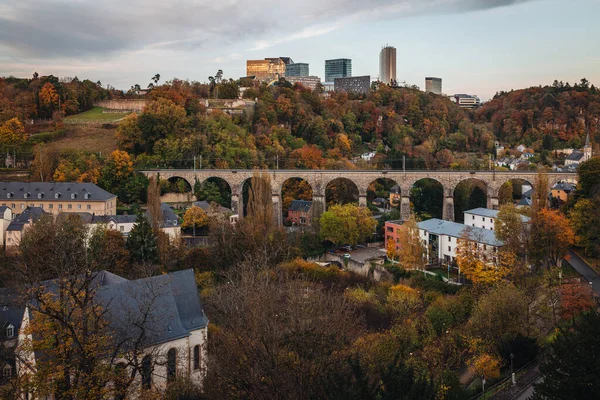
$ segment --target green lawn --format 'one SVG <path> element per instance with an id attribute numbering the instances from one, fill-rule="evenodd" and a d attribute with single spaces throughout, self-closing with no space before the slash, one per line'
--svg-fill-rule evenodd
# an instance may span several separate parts
<path id="1" fill-rule="evenodd" d="M 119 120 L 124 117 L 129 113 L 127 112 L 117 112 L 103 113 L 104 108 L 100 107 L 93 107 L 92 109 L 84 112 L 66 117 L 66 120 L 75 122 L 77 121 L 88 122 L 92 122 L 96 121 L 101 122 L 111 122 Z"/>

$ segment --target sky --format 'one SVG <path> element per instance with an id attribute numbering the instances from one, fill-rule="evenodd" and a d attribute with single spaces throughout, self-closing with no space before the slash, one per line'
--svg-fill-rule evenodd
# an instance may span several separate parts
<path id="1" fill-rule="evenodd" d="M 423 88 L 426 75 L 443 78 L 443 92 L 476 94 L 486 101 L 498 91 L 550 84 L 556 79 L 573 83 L 584 77 L 600 87 L 600 0 L 220 0 L 0 0 L 0 76 L 29 77 L 33 74 L 86 78 L 126 90 L 135 84 L 147 86 L 152 76 L 159 72 L 162 81 L 178 78 L 204 82 L 220 68 L 227 79 L 245 76 L 245 60 L 282 56 L 309 63 L 311 74 L 324 78 L 324 60 L 334 58 L 352 58 L 354 76 L 365 75 L 378 76 L 379 52 L 384 44 L 397 47 L 397 79 Z"/>

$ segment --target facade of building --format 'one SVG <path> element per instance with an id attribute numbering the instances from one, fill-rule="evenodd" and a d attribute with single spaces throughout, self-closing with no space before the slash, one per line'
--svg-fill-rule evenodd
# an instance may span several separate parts
<path id="1" fill-rule="evenodd" d="M 309 64 L 307 63 L 293 63 L 291 64 L 287 64 L 286 67 L 285 76 L 288 77 L 307 77 L 310 75 L 309 72 Z"/>
<path id="2" fill-rule="evenodd" d="M 6 206 L 0 206 L 0 240 L 4 248 L 5 244 L 6 236 L 7 229 L 13 219 L 13 214 L 10 208 Z"/>
<path id="3" fill-rule="evenodd" d="M 12 222 L 8 225 L 5 236 L 6 238 L 5 248 L 6 254 L 11 255 L 16 254 L 22 238 L 26 229 L 34 224 L 42 215 L 46 214 L 42 208 L 36 207 L 27 207 L 22 213 L 16 216 Z"/>
<path id="4" fill-rule="evenodd" d="M 396 48 L 391 46 L 384 46 L 380 52 L 379 59 L 379 69 L 380 81 L 386 84 L 389 84 L 396 81 Z"/>
<path id="5" fill-rule="evenodd" d="M 168 383 L 180 377 L 185 377 L 201 387 L 206 371 L 206 354 L 208 321 L 199 297 L 193 270 L 187 270 L 136 280 L 128 280 L 106 271 L 99 272 L 95 280 L 98 287 L 94 295 L 99 304 L 107 309 L 108 326 L 116 343 L 137 343 L 134 354 L 131 348 L 123 348 L 123 352 L 129 357 L 139 357 L 137 364 L 142 366 L 126 398 L 141 398 L 142 389 L 150 389 L 165 390 Z M 0 318 L 7 319 L 0 322 L 18 326 L 18 342 L 22 343 L 27 340 L 31 340 L 31 334 L 27 330 L 30 319 L 34 317 L 28 308 L 22 305 L 15 305 L 12 315 L 0 314 Z M 15 366 L 17 375 L 25 379 L 31 370 L 36 368 L 36 358 L 43 354 L 35 353 L 17 354 Z M 41 283 L 45 288 L 56 284 L 51 281 Z M 29 393 L 22 398 L 34 398 Z M 21 320 L 16 322 L 20 314 Z"/>
<path id="6" fill-rule="evenodd" d="M 467 234 L 471 242 L 475 243 L 479 250 L 485 263 L 496 264 L 498 261 L 498 249 L 504 244 L 496 238 L 494 231 L 482 228 L 470 226 L 454 222 L 435 219 L 431 219 L 418 223 L 419 230 L 421 239 L 428 250 L 428 257 L 431 262 L 440 262 L 449 265 L 455 262 L 456 258 L 456 251 L 460 240 Z"/>
<path id="7" fill-rule="evenodd" d="M 293 200 L 288 211 L 287 221 L 293 224 L 298 225 L 312 225 L 312 201 L 298 200 Z"/>
<path id="8" fill-rule="evenodd" d="M 471 109 L 479 107 L 481 103 L 480 99 L 475 95 L 461 94 L 456 94 L 453 96 L 451 96 L 451 99 L 456 102 L 459 107 L 464 108 Z"/>
<path id="9" fill-rule="evenodd" d="M 39 207 L 48 213 L 57 214 L 64 212 L 88 212 L 97 215 L 116 215 L 117 197 L 92 183 L 74 183 L 68 182 L 62 183 L 40 182 L 0 182 L 0 205 L 10 207 L 14 215 L 21 213 L 28 207 Z"/>
<path id="10" fill-rule="evenodd" d="M 333 59 L 331 60 L 325 60 L 325 82 L 329 83 L 334 82 L 336 78 L 343 78 L 352 76 L 352 59 Z"/>
<path id="11" fill-rule="evenodd" d="M 443 94 L 442 93 L 442 80 L 441 78 L 431 77 L 426 77 L 425 80 L 425 91 L 429 93 L 433 93 L 439 95 Z"/>
<path id="12" fill-rule="evenodd" d="M 592 148 L 590 140 L 589 133 L 586 135 L 586 139 L 584 147 L 580 150 L 573 150 L 568 156 L 565 160 L 565 166 L 573 165 L 577 165 L 588 160 L 592 157 Z"/>
<path id="13" fill-rule="evenodd" d="M 106 215 L 104 216 L 92 216 L 91 224 L 96 226 L 103 225 L 108 229 L 113 230 L 120 232 L 123 236 L 127 237 L 136 224 L 137 219 L 137 215 Z"/>
<path id="14" fill-rule="evenodd" d="M 246 75 L 248 76 L 252 76 L 261 81 L 270 81 L 279 79 L 280 77 L 284 77 L 286 73 L 286 63 L 280 58 L 266 58 L 263 60 L 247 60 Z"/>
<path id="15" fill-rule="evenodd" d="M 160 223 L 160 227 L 161 231 L 165 233 L 169 236 L 170 240 L 174 240 L 181 235 L 181 228 L 178 217 L 173 210 L 170 205 L 165 203 L 161 203 L 161 207 L 162 219 Z M 150 221 L 152 221 L 152 217 L 149 211 L 146 214 Z"/>
<path id="16" fill-rule="evenodd" d="M 299 83 L 306 87 L 311 89 L 312 90 L 316 89 L 319 84 L 321 84 L 321 80 L 319 77 L 315 76 L 286 76 L 286 80 L 292 84 Z"/>
<path id="17" fill-rule="evenodd" d="M 395 248 L 396 252 L 400 250 L 399 234 L 399 230 L 404 222 L 405 221 L 399 220 L 393 220 L 389 221 L 386 221 L 384 226 L 385 232 L 384 231 L 386 250 L 387 248 L 387 244 L 391 241 L 395 244 Z"/>
<path id="18" fill-rule="evenodd" d="M 569 200 L 569 196 L 575 191 L 575 187 L 571 184 L 567 182 L 560 182 L 556 184 L 551 188 L 551 197 L 558 200 L 560 204 L 561 203 L 565 203 Z"/>
<path id="19" fill-rule="evenodd" d="M 367 94 L 369 91 L 371 85 L 370 76 L 360 76 L 356 77 L 336 78 L 334 80 L 334 87 L 336 92 L 344 91 L 348 93 L 363 94 Z"/>
<path id="20" fill-rule="evenodd" d="M 495 210 L 486 208 L 477 208 L 470 210 L 464 211 L 464 224 L 468 226 L 480 228 L 495 231 L 495 222 L 498 216 L 499 210 Z M 529 217 L 522 215 L 521 219 L 524 224 L 530 221 Z"/>

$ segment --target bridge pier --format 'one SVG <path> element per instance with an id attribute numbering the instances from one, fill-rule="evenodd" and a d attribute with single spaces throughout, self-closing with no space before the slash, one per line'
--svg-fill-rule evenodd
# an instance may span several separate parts
<path id="1" fill-rule="evenodd" d="M 363 194 L 359 195 L 359 206 L 362 207 L 367 207 L 367 196 L 366 194 L 362 195 Z"/>
<path id="2" fill-rule="evenodd" d="M 487 195 L 487 208 L 496 210 L 499 209 L 499 198 L 496 196 Z"/>
<path id="3" fill-rule="evenodd" d="M 234 214 L 238 214 L 238 218 L 243 218 L 243 196 L 240 194 L 232 194 L 231 199 L 231 208 Z"/>
<path id="4" fill-rule="evenodd" d="M 444 196 L 443 211 L 442 219 L 445 220 L 450 221 L 454 221 L 454 200 L 453 196 L 446 196 L 448 195 Z"/>
<path id="5" fill-rule="evenodd" d="M 411 212 L 410 203 L 410 197 L 408 196 L 403 196 L 405 195 L 401 196 L 400 209 L 401 220 L 405 221 L 409 219 L 410 217 Z"/>
<path id="6" fill-rule="evenodd" d="M 282 226 L 283 224 L 282 205 L 280 199 L 280 195 L 278 194 L 272 194 L 272 199 L 273 211 L 275 222 L 278 226 Z"/>
<path id="7" fill-rule="evenodd" d="M 313 204 L 312 209 L 312 219 L 314 220 L 318 220 L 322 214 L 326 209 L 326 205 L 325 196 L 321 195 L 315 195 L 313 194 L 312 200 Z"/>

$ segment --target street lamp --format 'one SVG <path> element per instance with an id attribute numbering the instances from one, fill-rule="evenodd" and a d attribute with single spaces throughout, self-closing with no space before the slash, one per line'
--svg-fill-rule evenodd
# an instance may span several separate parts
<path id="1" fill-rule="evenodd" d="M 514 387 L 516 384 L 515 376 L 513 372 L 513 364 L 514 354 L 512 353 L 510 353 L 510 368 L 512 384 Z"/>

